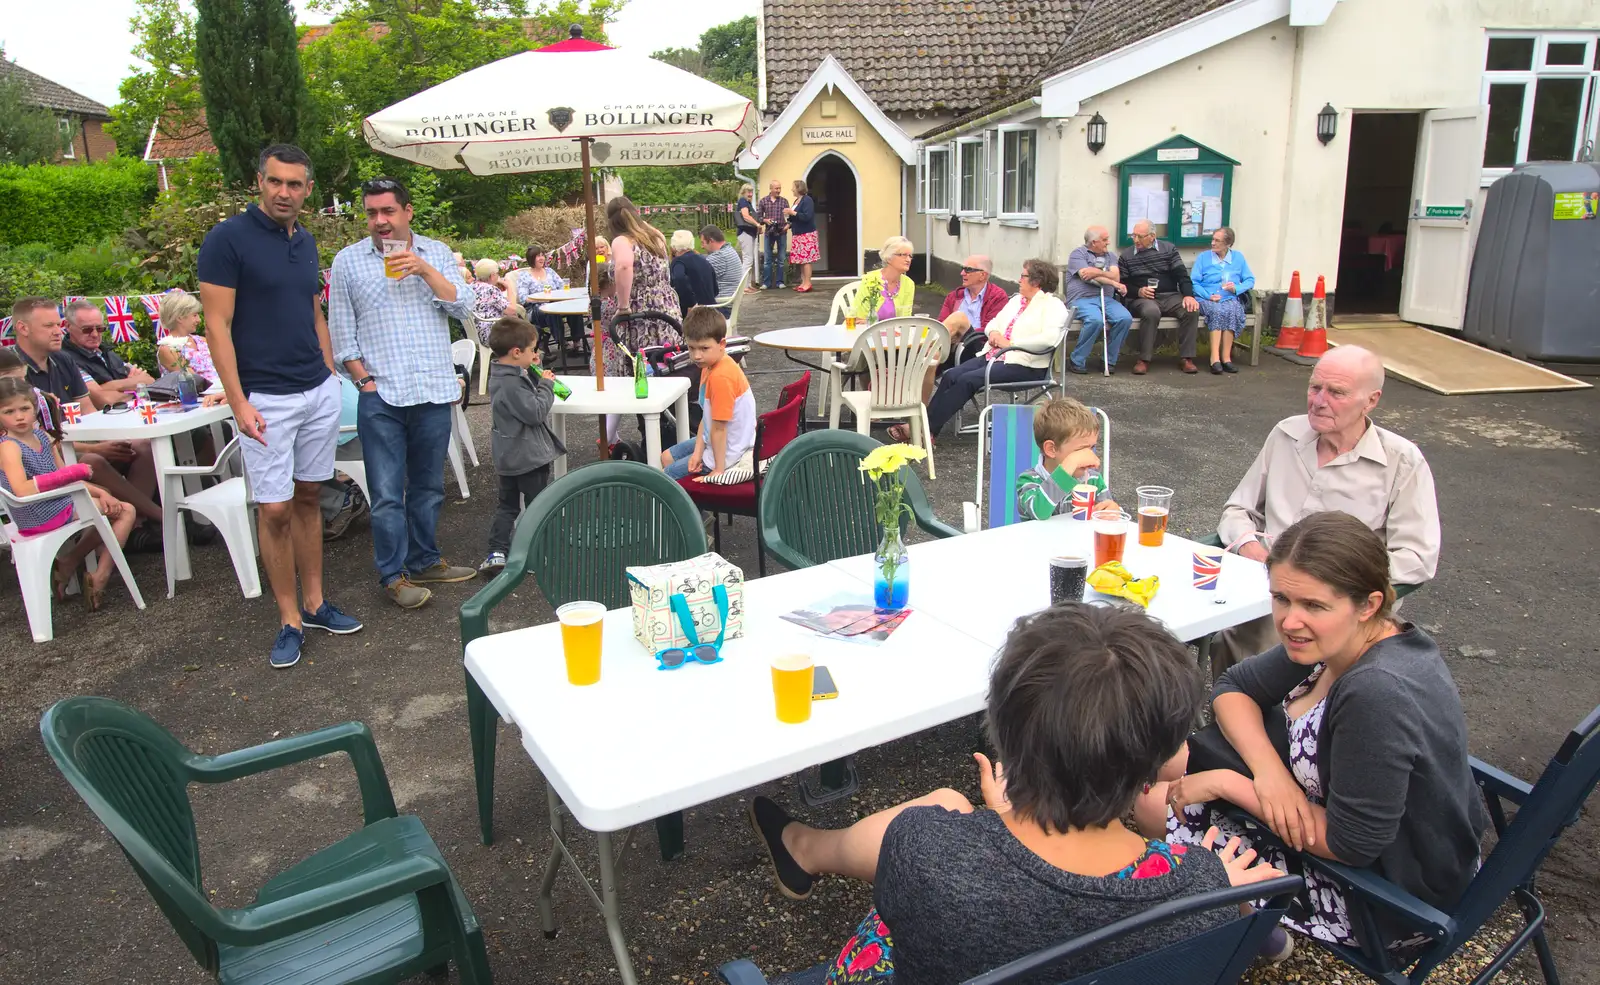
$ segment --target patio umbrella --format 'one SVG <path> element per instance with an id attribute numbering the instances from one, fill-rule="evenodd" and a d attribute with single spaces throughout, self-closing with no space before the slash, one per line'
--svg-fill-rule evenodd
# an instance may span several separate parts
<path id="1" fill-rule="evenodd" d="M 660 61 L 583 39 L 581 27 L 573 25 L 569 40 L 495 61 L 416 94 L 367 118 L 362 125 L 366 141 L 377 151 L 439 169 L 464 169 L 483 175 L 581 169 L 590 285 L 597 283 L 596 222 L 592 167 L 679 166 L 731 163 L 757 132 L 756 114 L 750 99 Z M 590 308 L 597 387 L 604 388 L 599 296 L 591 294 Z"/>

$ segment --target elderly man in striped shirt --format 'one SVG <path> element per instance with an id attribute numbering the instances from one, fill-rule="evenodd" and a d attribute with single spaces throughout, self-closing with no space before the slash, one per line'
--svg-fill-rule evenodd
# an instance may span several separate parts
<path id="1" fill-rule="evenodd" d="M 707 260 L 715 273 L 717 297 L 731 299 L 743 276 L 743 263 L 739 252 L 726 241 L 725 233 L 715 224 L 707 224 L 700 232 L 700 241 Z M 718 306 L 724 315 L 729 314 L 728 305 Z"/>
<path id="2" fill-rule="evenodd" d="M 394 178 L 366 181 L 362 189 L 370 237 L 341 250 L 332 267 L 328 321 L 336 358 L 359 389 L 358 424 L 371 492 L 371 524 L 376 565 L 381 585 L 396 604 L 407 609 L 420 607 L 432 597 L 426 583 L 462 582 L 475 577 L 476 568 L 451 565 L 442 558 L 435 538 L 443 496 L 443 474 L 452 432 L 451 409 L 461 392 L 450 351 L 449 317 L 466 320 L 475 301 L 447 244 L 411 232 L 413 212 L 408 191 Z M 385 242 L 405 245 L 385 256 Z"/>

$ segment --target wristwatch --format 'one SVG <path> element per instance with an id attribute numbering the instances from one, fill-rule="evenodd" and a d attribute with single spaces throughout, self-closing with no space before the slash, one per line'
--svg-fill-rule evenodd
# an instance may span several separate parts
<path id="1" fill-rule="evenodd" d="M 369 374 L 361 379 L 354 381 L 354 383 L 358 390 L 363 388 L 369 384 L 375 383 L 375 378 Z"/>

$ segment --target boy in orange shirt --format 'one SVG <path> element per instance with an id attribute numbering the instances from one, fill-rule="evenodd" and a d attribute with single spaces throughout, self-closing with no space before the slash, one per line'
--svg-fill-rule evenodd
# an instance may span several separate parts
<path id="1" fill-rule="evenodd" d="M 711 307 L 695 306 L 683 318 L 683 333 L 692 359 L 701 370 L 699 400 L 703 408 L 702 425 L 694 439 L 680 442 L 662 453 L 661 462 L 667 476 L 676 480 L 692 475 L 720 475 L 725 469 L 752 457 L 757 417 L 755 400 L 747 380 L 738 364 L 726 356 L 727 323 L 723 315 Z"/>

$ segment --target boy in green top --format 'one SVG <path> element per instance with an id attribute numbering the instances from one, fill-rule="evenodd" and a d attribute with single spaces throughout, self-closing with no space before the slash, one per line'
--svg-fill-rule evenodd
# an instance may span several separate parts
<path id="1" fill-rule="evenodd" d="M 1050 401 L 1036 410 L 1033 423 L 1035 440 L 1041 451 L 1041 461 L 1017 477 L 1017 502 L 1020 519 L 1043 520 L 1071 510 L 1071 490 L 1076 484 L 1086 483 L 1096 488 L 1095 507 L 1117 508 L 1115 501 L 1108 498 L 1106 483 L 1098 472 L 1100 462 L 1093 449 L 1099 438 L 1099 423 L 1094 413 L 1075 399 L 1062 397 Z"/>

